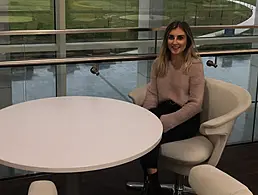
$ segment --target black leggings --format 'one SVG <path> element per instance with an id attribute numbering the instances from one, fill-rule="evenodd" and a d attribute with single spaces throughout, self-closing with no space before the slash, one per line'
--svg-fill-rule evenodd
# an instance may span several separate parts
<path id="1" fill-rule="evenodd" d="M 148 168 L 157 168 L 159 155 L 160 145 L 165 143 L 177 141 L 187 139 L 193 137 L 198 133 L 200 125 L 200 113 L 181 124 L 172 129 L 171 129 L 165 133 L 163 133 L 162 138 L 159 144 L 151 151 L 142 157 L 140 158 L 140 162 L 144 172 L 145 174 Z M 161 103 L 155 108 L 149 110 L 153 113 L 160 119 L 161 115 L 168 114 L 174 112 L 182 108 L 178 105 L 177 104 L 170 100 Z"/>

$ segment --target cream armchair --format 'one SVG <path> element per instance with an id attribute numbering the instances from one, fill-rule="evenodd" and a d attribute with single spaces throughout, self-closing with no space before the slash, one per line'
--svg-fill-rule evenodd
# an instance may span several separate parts
<path id="1" fill-rule="evenodd" d="M 201 120 L 200 133 L 192 138 L 180 141 L 168 143 L 161 146 L 161 151 L 160 168 L 164 168 L 172 171 L 177 174 L 176 184 L 174 185 L 163 184 L 161 188 L 166 188 L 173 189 L 177 194 L 181 194 L 185 191 L 189 192 L 193 192 L 190 188 L 183 186 L 186 175 L 187 177 L 192 167 L 202 164 L 209 164 L 215 167 L 219 161 L 233 127 L 234 123 L 238 116 L 246 111 L 251 104 L 251 96 L 246 90 L 236 85 L 219 80 L 210 78 L 206 78 L 205 90 L 203 106 L 203 110 L 201 114 Z M 135 104 L 142 106 L 146 93 L 147 85 L 136 89 L 129 93 L 129 96 Z M 128 182 L 127 185 L 130 188 L 141 188 L 143 183 L 136 182 Z"/>
<path id="2" fill-rule="evenodd" d="M 191 169 L 189 176 L 189 184 L 198 195 L 252 195 L 252 192 L 244 185 L 229 175 L 214 167 L 215 166 L 207 165 L 199 165 Z"/>

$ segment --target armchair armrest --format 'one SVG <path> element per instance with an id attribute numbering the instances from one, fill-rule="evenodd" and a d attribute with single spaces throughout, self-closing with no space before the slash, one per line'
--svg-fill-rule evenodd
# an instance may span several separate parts
<path id="1" fill-rule="evenodd" d="M 200 132 L 201 134 L 209 136 L 210 135 L 227 135 L 231 132 L 231 128 L 233 127 L 235 120 L 234 116 L 233 118 L 224 117 L 226 118 L 220 117 L 213 119 L 205 122 L 201 124 L 200 128 Z"/>
<path id="2" fill-rule="evenodd" d="M 238 117 L 250 107 L 251 103 L 251 98 L 247 103 L 239 106 L 228 113 L 225 114 L 216 118 L 214 118 L 205 122 L 201 124 L 200 129 L 200 133 L 204 135 L 228 135 L 231 131 L 232 126 L 233 128 L 234 123 L 237 118 Z"/>
<path id="3" fill-rule="evenodd" d="M 146 95 L 147 90 L 147 86 L 149 85 L 144 85 L 144 86 L 136 88 L 133 90 L 128 94 L 129 98 L 133 101 L 133 103 L 138 105 L 141 106 L 142 106 Z"/>
<path id="4" fill-rule="evenodd" d="M 207 95 L 206 100 L 206 108 L 204 108 L 204 112 L 209 116 L 210 111 L 211 113 L 213 112 L 208 110 L 211 109 L 216 109 L 214 106 L 216 107 L 216 104 L 220 104 L 220 101 L 225 101 L 227 102 L 222 102 L 225 107 L 229 107 L 224 109 L 223 106 L 219 105 L 221 110 L 221 112 L 217 118 L 215 115 L 215 118 L 209 117 L 207 118 L 213 118 L 201 124 L 200 131 L 203 135 L 227 135 L 229 134 L 228 129 L 230 126 L 231 128 L 238 116 L 245 112 L 250 106 L 251 104 L 251 96 L 248 91 L 238 86 L 233 85 L 228 83 L 227 84 L 221 81 L 216 81 L 216 82 L 209 79 L 208 79 L 210 87 L 213 85 L 218 85 L 216 88 L 215 86 L 213 90 L 210 89 L 210 94 Z M 230 91 L 231 95 L 226 100 L 220 99 L 218 94 L 222 93 L 223 91 L 218 88 L 218 86 L 223 86 L 226 90 Z M 209 107 L 211 103 L 212 104 L 213 104 L 213 108 Z M 236 101 L 232 104 L 231 102 L 232 100 Z M 230 103 L 230 106 L 226 105 Z"/>

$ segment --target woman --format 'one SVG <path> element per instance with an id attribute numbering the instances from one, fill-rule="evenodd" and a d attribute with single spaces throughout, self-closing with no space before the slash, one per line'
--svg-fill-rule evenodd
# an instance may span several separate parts
<path id="1" fill-rule="evenodd" d="M 203 99 L 205 82 L 202 61 L 196 53 L 194 39 L 190 27 L 186 22 L 175 21 L 167 26 L 164 36 L 163 42 L 159 56 L 152 65 L 151 78 L 143 106 L 159 117 L 163 125 L 163 135 L 160 144 L 150 152 L 141 158 L 141 163 L 144 173 L 144 194 L 153 195 L 153 194 L 157 195 L 161 193 L 161 188 L 159 183 L 157 165 L 159 154 L 160 145 L 166 143 L 194 137 L 199 130 L 200 124 L 200 115 Z"/>

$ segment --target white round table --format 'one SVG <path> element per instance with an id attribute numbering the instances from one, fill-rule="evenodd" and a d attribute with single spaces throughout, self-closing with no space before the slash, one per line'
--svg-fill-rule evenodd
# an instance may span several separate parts
<path id="1" fill-rule="evenodd" d="M 115 166 L 135 160 L 153 149 L 159 142 L 161 138 L 163 130 L 160 120 L 153 114 L 147 110 L 139 106 L 126 102 L 112 99 L 96 97 L 66 96 L 68 97 L 58 97 L 34 100 L 14 105 L 0 110 L 0 164 L 20 169 L 39 172 L 64 173 L 71 173 L 97 170 Z"/>

